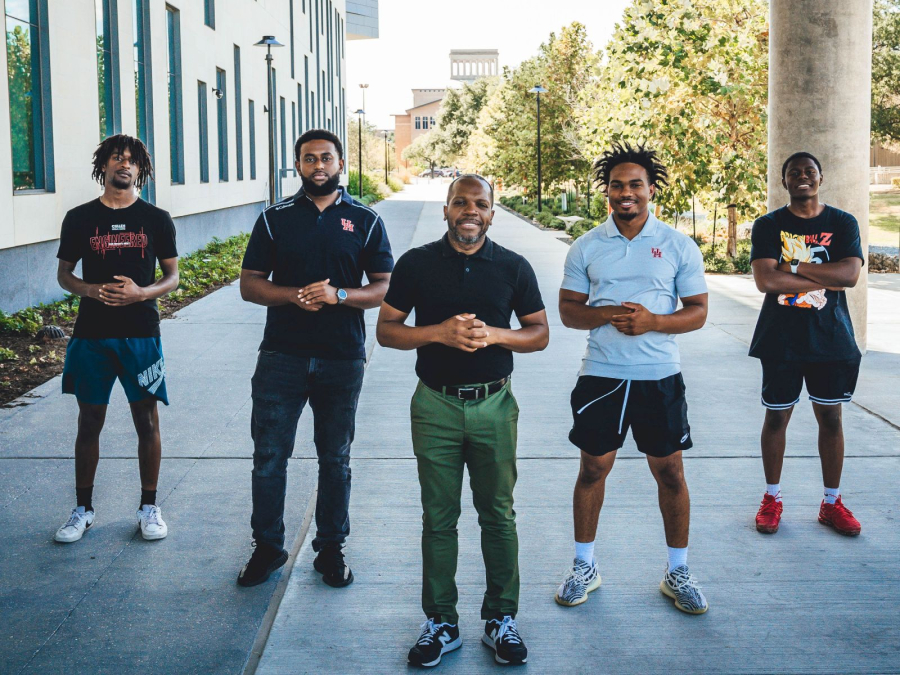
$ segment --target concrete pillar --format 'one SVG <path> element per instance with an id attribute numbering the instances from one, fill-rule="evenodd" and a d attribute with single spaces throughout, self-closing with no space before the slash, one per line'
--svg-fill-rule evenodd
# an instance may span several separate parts
<path id="1" fill-rule="evenodd" d="M 821 0 L 799 3 L 788 0 L 770 0 L 768 160 L 768 206 L 771 211 L 787 203 L 788 196 L 781 184 L 781 166 L 789 155 L 798 151 L 809 151 L 822 162 L 824 181 L 819 195 L 824 202 L 853 214 L 859 223 L 864 255 L 868 256 L 869 161 L 870 133 L 872 24 L 873 0 Z M 846 293 L 859 348 L 865 352 L 867 329 L 867 264 L 856 287 Z"/>

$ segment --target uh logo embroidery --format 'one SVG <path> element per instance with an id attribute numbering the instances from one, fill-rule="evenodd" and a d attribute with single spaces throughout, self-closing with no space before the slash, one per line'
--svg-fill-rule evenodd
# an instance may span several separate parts
<path id="1" fill-rule="evenodd" d="M 833 233 L 822 233 L 809 235 L 803 234 L 795 234 L 781 231 L 782 251 L 782 262 L 790 262 L 795 260 L 808 263 L 820 263 L 829 261 L 830 257 L 828 248 L 832 242 Z M 779 294 L 778 303 L 782 305 L 808 309 L 814 308 L 820 310 L 826 306 L 827 298 L 825 289 L 793 294 Z"/>
<path id="2" fill-rule="evenodd" d="M 354 230 L 354 225 L 352 221 L 348 219 L 342 218 L 341 220 L 342 226 L 344 231 L 353 232 Z"/>
<path id="3" fill-rule="evenodd" d="M 662 253 L 661 249 L 654 247 L 652 248 L 651 249 L 652 257 L 655 258 L 662 258 Z"/>

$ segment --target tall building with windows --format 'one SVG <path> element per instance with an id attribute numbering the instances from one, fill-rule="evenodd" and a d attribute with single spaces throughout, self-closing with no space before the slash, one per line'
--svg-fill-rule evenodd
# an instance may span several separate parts
<path id="1" fill-rule="evenodd" d="M 177 227 L 179 251 L 185 254 L 216 238 L 249 230 L 268 197 L 268 103 L 265 49 L 253 46 L 265 35 L 274 35 L 285 47 L 273 49 L 276 193 L 287 196 L 299 184 L 293 166 L 293 142 L 300 133 L 312 127 L 325 127 L 346 138 L 346 40 L 378 37 L 378 0 L 2 0 L 7 47 L 0 60 L 8 85 L 0 90 L 0 151 L 0 310 L 8 312 L 63 296 L 56 282 L 56 254 L 61 223 L 67 210 L 100 195 L 100 188 L 91 178 L 91 158 L 99 140 L 119 132 L 138 136 L 147 144 L 154 159 L 155 180 L 145 187 L 142 197 L 171 212 Z"/>

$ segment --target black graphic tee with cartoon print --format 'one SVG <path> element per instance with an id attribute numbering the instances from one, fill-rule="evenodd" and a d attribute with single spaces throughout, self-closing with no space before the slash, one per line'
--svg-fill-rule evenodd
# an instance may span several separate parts
<path id="1" fill-rule="evenodd" d="M 769 361 L 829 362 L 858 359 L 861 355 L 854 338 L 845 292 L 823 289 L 801 293 L 766 294 L 749 352 L 750 356 Z M 858 223 L 851 214 L 826 205 L 821 214 L 809 219 L 797 217 L 785 206 L 756 219 L 752 229 L 751 261 L 770 258 L 780 262 L 829 263 L 852 257 L 863 259 Z"/>
<path id="2" fill-rule="evenodd" d="M 169 213 L 140 199 L 129 207 L 118 209 L 107 208 L 98 198 L 69 211 L 63 221 L 57 258 L 72 263 L 82 262 L 82 279 L 88 283 L 117 283 L 116 275 L 130 277 L 140 288 L 154 284 L 157 261 L 177 257 L 175 226 Z M 94 339 L 160 336 L 159 317 L 156 300 L 148 300 L 121 307 L 110 307 L 98 300 L 82 297 L 72 337 Z"/>

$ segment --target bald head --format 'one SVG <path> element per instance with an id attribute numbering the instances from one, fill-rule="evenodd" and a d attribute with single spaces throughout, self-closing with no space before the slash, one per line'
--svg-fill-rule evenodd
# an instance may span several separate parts
<path id="1" fill-rule="evenodd" d="M 448 189 L 447 204 L 449 204 L 454 195 L 459 184 L 476 185 L 480 185 L 486 190 L 489 197 L 491 206 L 493 205 L 494 198 L 492 185 L 485 178 L 477 174 L 463 174 L 452 181 Z"/>

